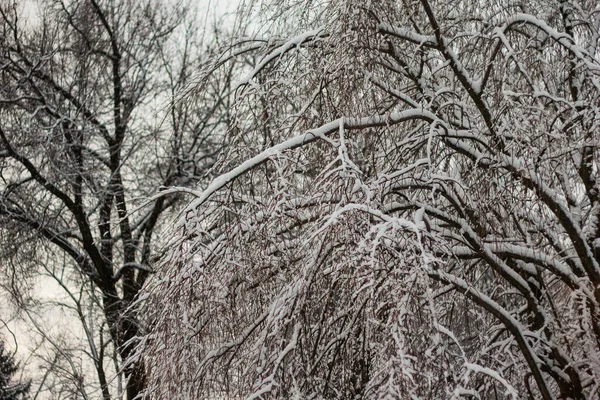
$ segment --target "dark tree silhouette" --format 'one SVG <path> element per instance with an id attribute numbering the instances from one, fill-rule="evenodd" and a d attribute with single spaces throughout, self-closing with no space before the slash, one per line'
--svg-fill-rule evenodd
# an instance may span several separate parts
<path id="1" fill-rule="evenodd" d="M 15 375 L 19 368 L 19 366 L 13 355 L 7 352 L 4 345 L 4 342 L 0 341 L 0 400 L 17 400 L 26 399 L 30 389 L 30 382 L 15 382 Z"/>
<path id="2" fill-rule="evenodd" d="M 176 93 L 187 86 L 192 72 L 200 67 L 204 53 L 197 27 L 180 3 L 158 0 L 47 0 L 35 2 L 39 10 L 39 20 L 25 23 L 20 0 L 0 1 L 0 258 L 3 265 L 3 287 L 11 292 L 27 318 L 39 320 L 45 312 L 28 300 L 30 277 L 39 278 L 58 286 L 64 299 L 57 304 L 79 321 L 85 348 L 74 348 L 34 320 L 29 324 L 48 348 L 43 355 L 44 370 L 54 368 L 55 372 L 44 383 L 53 397 L 86 398 L 100 396 L 105 400 L 136 397 L 145 384 L 142 369 L 137 363 L 124 364 L 140 334 L 139 315 L 128 307 L 152 271 L 154 241 L 164 217 L 178 205 L 177 193 L 145 202 L 166 186 L 188 186 L 201 180 L 214 158 L 216 134 L 226 117 L 216 116 L 224 102 L 219 100 L 226 91 L 226 77 L 216 85 L 207 85 L 202 95 L 212 100 L 169 106 Z M 85 359 L 91 373 L 78 363 L 80 354 Z"/>

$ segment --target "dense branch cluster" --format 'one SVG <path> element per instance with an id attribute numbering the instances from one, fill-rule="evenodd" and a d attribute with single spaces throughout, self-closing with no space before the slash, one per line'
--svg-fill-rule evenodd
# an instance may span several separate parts
<path id="1" fill-rule="evenodd" d="M 3 341 L 0 341 L 0 399 L 5 400 L 19 400 L 26 399 L 31 387 L 30 382 L 22 382 L 16 381 L 15 376 L 19 369 L 19 365 L 14 358 L 14 354 L 10 354 L 6 349 Z"/>
<path id="2" fill-rule="evenodd" d="M 234 146 L 221 159 L 222 175 L 192 201 L 176 228 L 158 279 L 147 290 L 152 325 L 140 352 L 146 361 L 152 398 L 206 398 L 211 396 L 231 398 L 563 398 L 580 399 L 598 397 L 600 377 L 600 187 L 598 183 L 600 74 L 598 47 L 600 11 L 594 1 L 493 2 L 420 0 L 368 2 L 348 0 L 324 3 L 312 16 L 303 13 L 313 2 L 278 2 L 280 27 L 299 21 L 287 39 L 266 38 L 250 74 L 243 78 L 237 91 L 236 122 L 229 133 Z"/>
<path id="3" fill-rule="evenodd" d="M 138 1 L 122 0 L 45 0 L 33 3 L 13 0 L 0 2 L 0 228 L 1 288 L 8 293 L 33 333 L 29 343 L 40 374 L 33 382 L 36 393 L 54 398 L 124 398 L 133 399 L 144 387 L 143 369 L 137 364 L 124 365 L 141 333 L 138 315 L 144 311 L 129 307 L 152 272 L 154 238 L 161 229 L 161 221 L 177 204 L 180 195 L 174 194 L 147 200 L 165 187 L 193 185 L 202 180 L 214 160 L 218 139 L 228 119 L 226 106 L 230 75 L 225 68 L 219 72 L 220 80 L 206 85 L 203 92 L 185 102 L 169 107 L 170 101 L 190 83 L 191 72 L 202 64 L 201 51 L 208 55 L 191 12 L 183 3 L 171 4 L 157 0 Z M 43 323 L 46 315 L 68 315 L 68 322 L 57 332 Z M 31 289 L 38 285 L 53 295 L 50 301 Z"/>

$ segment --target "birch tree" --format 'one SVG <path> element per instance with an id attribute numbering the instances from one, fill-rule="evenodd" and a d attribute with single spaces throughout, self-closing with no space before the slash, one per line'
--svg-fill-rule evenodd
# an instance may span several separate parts
<path id="1" fill-rule="evenodd" d="M 246 4 L 239 12 L 249 16 L 253 7 L 264 16 L 252 34 L 222 55 L 227 59 L 254 53 L 255 60 L 238 82 L 230 144 L 217 165 L 222 174 L 204 189 L 200 187 L 174 227 L 158 276 L 145 289 L 151 326 L 140 348 L 149 381 L 148 395 L 158 400 L 175 397 L 204 398 L 472 398 L 591 399 L 599 395 L 600 360 L 600 188 L 598 184 L 600 72 L 599 54 L 600 10 L 594 1 L 371 1 L 346 0 L 329 2 L 285 1 Z"/>

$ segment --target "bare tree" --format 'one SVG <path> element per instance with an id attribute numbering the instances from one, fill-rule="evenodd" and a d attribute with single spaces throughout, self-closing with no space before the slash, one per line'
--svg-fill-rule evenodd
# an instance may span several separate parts
<path id="1" fill-rule="evenodd" d="M 273 1 L 269 20 L 256 25 L 259 33 L 239 42 L 238 55 L 255 43 L 264 43 L 238 89 L 230 148 L 220 164 L 223 174 L 199 192 L 176 227 L 156 282 L 147 286 L 152 306 L 146 309 L 155 323 L 141 346 L 153 398 L 224 396 L 228 398 L 506 398 L 581 399 L 598 397 L 600 386 L 600 236 L 599 137 L 600 64 L 599 53 L 600 11 L 593 1 L 372 1 L 347 0 L 318 3 L 307 1 Z"/>
<path id="2" fill-rule="evenodd" d="M 124 390 L 128 399 L 136 397 L 146 384 L 143 369 L 136 360 L 124 365 L 140 335 L 139 311 L 128 308 L 153 269 L 153 243 L 162 217 L 178 203 L 177 193 L 147 201 L 164 187 L 196 184 L 214 161 L 220 128 L 228 123 L 225 109 L 229 80 L 227 72 L 194 96 L 198 102 L 172 103 L 177 94 L 188 86 L 195 68 L 200 68 L 204 50 L 197 21 L 183 6 L 168 6 L 160 1 L 50 0 L 39 2 L 37 19 L 24 23 L 18 1 L 3 2 L 0 8 L 1 39 L 0 50 L 0 225 L 4 288 L 10 291 L 47 350 L 37 356 L 48 369 L 63 373 L 77 397 L 88 398 L 90 376 L 76 357 L 89 357 L 102 398 L 122 397 L 115 376 L 124 371 Z M 32 289 L 52 280 L 57 291 L 53 304 L 76 318 L 82 330 L 84 347 L 72 351 L 64 334 L 70 328 L 64 325 L 61 336 L 52 335 L 40 321 L 46 308 L 40 308 Z M 56 374 L 42 382 L 62 382 Z"/>

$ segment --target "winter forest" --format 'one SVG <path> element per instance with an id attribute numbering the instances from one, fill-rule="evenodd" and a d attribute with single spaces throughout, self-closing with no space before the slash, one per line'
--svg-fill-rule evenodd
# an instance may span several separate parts
<path id="1" fill-rule="evenodd" d="M 0 0 L 0 400 L 386 399 L 600 399 L 600 5 L 594 0 L 211 0 Z"/>

